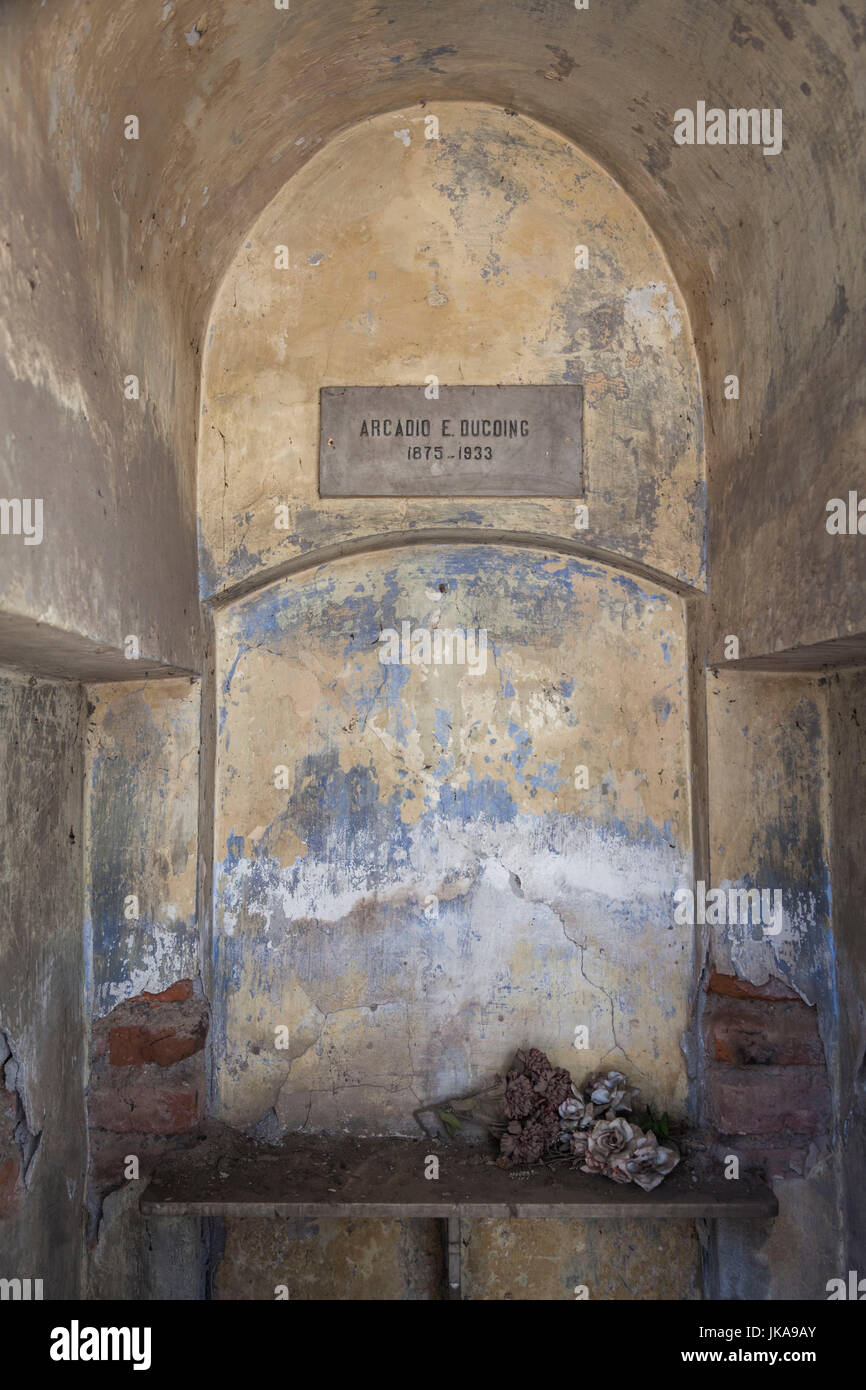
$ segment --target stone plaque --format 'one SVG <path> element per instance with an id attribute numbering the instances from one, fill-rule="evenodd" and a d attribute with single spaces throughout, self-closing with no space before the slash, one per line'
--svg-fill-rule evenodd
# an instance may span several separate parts
<path id="1" fill-rule="evenodd" d="M 321 388 L 319 490 L 321 498 L 391 496 L 551 497 L 574 498 L 582 497 L 582 387 L 577 385 L 511 385 L 507 386 L 439 386 L 439 399 L 426 399 L 424 386 L 354 386 Z"/>

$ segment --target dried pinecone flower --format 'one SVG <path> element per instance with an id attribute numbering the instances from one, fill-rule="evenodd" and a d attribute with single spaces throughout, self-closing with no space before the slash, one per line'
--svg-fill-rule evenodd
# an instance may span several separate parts
<path id="1" fill-rule="evenodd" d="M 505 1092 L 504 1106 L 506 1114 L 509 1118 L 523 1118 L 529 1115 L 539 1102 L 529 1078 L 525 1075 L 514 1072 L 509 1072 Z"/>
<path id="2" fill-rule="evenodd" d="M 517 1137 L 513 1153 L 514 1161 L 530 1164 L 538 1161 L 545 1149 L 545 1135 L 542 1125 L 531 1120 L 524 1128 L 521 1135 Z"/>
<path id="3" fill-rule="evenodd" d="M 560 1133 L 560 1123 L 558 1114 L 554 1110 L 549 1109 L 540 1116 L 538 1122 L 541 1126 L 544 1133 L 545 1141 L 545 1148 L 549 1148 L 557 1143 Z"/>
<path id="4" fill-rule="evenodd" d="M 551 1070 L 551 1064 L 546 1054 L 539 1049 L 532 1047 L 525 1053 L 518 1051 L 517 1058 L 522 1064 L 533 1081 L 543 1072 Z"/>
<path id="5" fill-rule="evenodd" d="M 505 1131 L 500 1138 L 500 1152 L 504 1158 L 512 1158 L 517 1141 L 522 1133 L 522 1125 L 516 1120 L 512 1120 Z"/>
<path id="6" fill-rule="evenodd" d="M 543 1094 L 545 1098 L 552 1106 L 557 1107 L 565 1100 L 569 1093 L 571 1086 L 571 1077 L 568 1071 L 563 1068 L 552 1068 L 547 1072 L 543 1073 L 535 1084 L 535 1089 Z"/>

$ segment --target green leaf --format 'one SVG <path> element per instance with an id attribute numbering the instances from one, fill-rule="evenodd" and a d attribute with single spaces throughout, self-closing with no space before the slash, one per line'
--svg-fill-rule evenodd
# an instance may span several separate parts
<path id="1" fill-rule="evenodd" d="M 461 1122 L 451 1113 L 447 1111 L 441 1110 L 437 1112 L 440 1119 L 442 1120 L 449 1132 L 459 1131 L 462 1127 Z"/>

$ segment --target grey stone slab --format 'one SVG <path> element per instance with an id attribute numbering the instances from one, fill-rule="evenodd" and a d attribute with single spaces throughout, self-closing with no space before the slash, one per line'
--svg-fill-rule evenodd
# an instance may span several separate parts
<path id="1" fill-rule="evenodd" d="M 511 385 L 503 386 L 440 386 L 438 399 L 427 400 L 424 386 L 321 387 L 319 487 L 320 497 L 541 497 L 580 498 L 583 491 L 582 446 L 583 387 L 576 385 Z"/>
<path id="2" fill-rule="evenodd" d="M 142 1197 L 142 1212 L 149 1216 L 205 1215 L 380 1218 L 466 1218 L 677 1219 L 774 1217 L 779 1206 L 771 1189 L 751 1177 L 728 1182 L 719 1176 L 699 1176 L 683 1164 L 651 1194 L 634 1185 L 625 1186 L 560 1165 L 513 1171 L 500 1169 L 490 1155 L 456 1144 L 444 1145 L 428 1139 L 370 1139 L 341 1136 L 288 1135 L 279 1148 L 214 1157 L 215 1152 L 177 1154 L 173 1171 L 157 1174 Z M 427 1180 L 424 1169 L 431 1154 L 439 1158 L 439 1178 Z"/>

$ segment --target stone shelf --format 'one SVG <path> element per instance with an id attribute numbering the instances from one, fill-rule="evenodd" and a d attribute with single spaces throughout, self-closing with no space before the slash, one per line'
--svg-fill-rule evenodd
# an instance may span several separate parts
<path id="1" fill-rule="evenodd" d="M 155 1174 L 141 1199 L 141 1211 L 148 1216 L 192 1215 L 303 1218 L 439 1218 L 704 1219 L 772 1218 L 779 1211 L 776 1197 L 766 1185 L 752 1177 L 729 1181 L 720 1176 L 699 1176 L 683 1163 L 653 1192 L 582 1173 L 564 1163 L 527 1169 L 502 1170 L 483 1151 L 421 1139 L 290 1135 L 278 1149 L 238 1141 L 222 1146 L 209 1142 L 177 1153 Z M 439 1158 L 439 1179 L 424 1178 L 425 1161 L 430 1154 Z"/>

